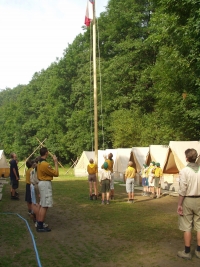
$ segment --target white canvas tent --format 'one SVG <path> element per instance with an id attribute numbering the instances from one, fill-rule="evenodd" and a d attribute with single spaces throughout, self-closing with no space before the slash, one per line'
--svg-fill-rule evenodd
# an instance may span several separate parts
<path id="1" fill-rule="evenodd" d="M 131 160 L 133 162 L 133 166 L 136 170 L 135 184 L 139 185 L 140 183 L 141 185 L 141 178 L 139 174 L 140 170 L 141 171 L 143 164 L 147 162 L 148 157 L 149 153 L 149 147 L 134 147 L 131 149 L 130 158 L 130 162 Z"/>
<path id="2" fill-rule="evenodd" d="M 176 191 L 178 190 L 179 184 L 179 171 L 187 165 L 186 159 L 185 156 L 185 152 L 188 148 L 192 148 L 196 149 L 198 154 L 200 154 L 200 142 L 198 141 L 170 141 L 169 145 L 169 149 L 168 153 L 167 160 L 163 168 L 163 177 L 161 185 L 162 188 L 171 190 Z"/>
<path id="3" fill-rule="evenodd" d="M 133 147 L 131 150 L 130 156 L 130 160 L 133 162 L 133 166 L 136 170 L 137 173 L 139 173 L 142 168 L 143 164 L 147 162 L 148 157 L 149 153 L 149 147 Z"/>
<path id="4" fill-rule="evenodd" d="M 123 181 L 124 179 L 124 174 L 126 169 L 128 165 L 129 160 L 130 158 L 131 148 L 118 148 L 117 151 L 114 166 L 113 170 L 114 172 L 114 179 L 118 181 Z"/>
<path id="5" fill-rule="evenodd" d="M 10 173 L 10 166 L 7 161 L 4 153 L 3 150 L 0 150 L 0 177 L 5 177 L 5 178 L 9 177 Z"/>
<path id="6" fill-rule="evenodd" d="M 149 148 L 149 153 L 148 158 L 146 164 L 148 165 L 153 161 L 157 163 L 160 163 L 160 167 L 163 169 L 167 161 L 169 150 L 169 146 L 159 145 L 150 145 Z"/>
<path id="7" fill-rule="evenodd" d="M 74 168 L 74 173 L 75 177 L 83 177 L 88 175 L 87 170 L 87 166 L 89 163 L 90 158 L 95 159 L 95 152 L 93 151 L 83 151 L 81 156 L 78 162 Z M 98 168 L 100 171 L 102 163 L 104 162 L 103 153 L 105 153 L 106 152 L 102 150 L 98 150 Z"/>

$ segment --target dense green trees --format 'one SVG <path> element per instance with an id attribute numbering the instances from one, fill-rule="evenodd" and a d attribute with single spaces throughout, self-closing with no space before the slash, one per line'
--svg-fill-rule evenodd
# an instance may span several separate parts
<path id="1" fill-rule="evenodd" d="M 110 0 L 107 7 L 106 11 L 102 13 L 98 21 L 98 28 L 99 38 L 98 47 L 101 51 L 97 55 L 97 61 L 100 60 L 101 70 L 98 69 L 98 77 L 99 149 L 115 147 L 147 146 L 151 144 L 167 144 L 171 140 L 198 140 L 200 128 L 200 60 L 199 56 L 200 46 L 200 2 L 196 0 L 155 0 L 151 1 L 143 0 Z M 0 133 L 0 144 L 7 154 L 15 150 L 21 159 L 27 157 L 38 145 L 37 136 L 41 141 L 47 138 L 45 143 L 52 152 L 57 154 L 61 161 L 68 162 L 80 155 L 83 150 L 90 150 L 94 147 L 93 140 L 93 99 L 91 57 L 91 43 L 90 28 L 86 28 L 85 33 L 77 36 L 73 42 L 65 49 L 63 57 L 52 64 L 48 69 L 35 73 L 32 79 L 28 85 L 20 85 L 12 89 L 7 89 L 0 93 L 0 122 L 2 126 Z"/>

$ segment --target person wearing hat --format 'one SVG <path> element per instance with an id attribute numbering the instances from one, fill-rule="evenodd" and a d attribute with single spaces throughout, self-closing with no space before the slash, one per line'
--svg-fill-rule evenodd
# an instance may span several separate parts
<path id="1" fill-rule="evenodd" d="M 154 182 L 154 186 L 156 190 L 157 199 L 158 198 L 160 198 L 161 184 L 161 178 L 163 174 L 163 172 L 161 168 L 160 167 L 160 163 L 156 163 L 155 165 L 156 165 L 155 171 Z"/>
<path id="2" fill-rule="evenodd" d="M 149 192 L 150 196 L 152 194 L 153 199 L 155 194 L 154 185 L 154 177 L 155 167 L 155 163 L 156 162 L 152 161 L 149 166 L 147 171 L 148 177 L 149 188 Z"/>
<path id="3" fill-rule="evenodd" d="M 142 182 L 143 190 L 142 196 L 148 196 L 148 179 L 147 175 L 148 176 L 147 174 L 148 166 L 145 164 L 144 163 L 141 171 Z"/>
<path id="4" fill-rule="evenodd" d="M 103 162 L 105 163 L 102 165 L 103 168 L 100 174 L 100 179 L 99 181 L 101 186 L 102 200 L 102 204 L 105 204 L 105 195 L 106 197 L 106 203 L 109 204 L 110 188 L 111 176 L 111 172 L 108 167 L 108 163 L 107 162 Z"/>
<path id="5" fill-rule="evenodd" d="M 111 200 L 114 199 L 114 177 L 113 168 L 114 164 L 113 155 L 112 153 L 107 154 L 109 155 L 105 154 L 104 155 L 104 159 L 106 163 L 107 161 L 108 165 L 108 169 L 110 170 L 111 174 L 110 190 L 110 198 Z M 102 168 L 101 166 L 102 170 L 104 168 L 102 164 Z"/>

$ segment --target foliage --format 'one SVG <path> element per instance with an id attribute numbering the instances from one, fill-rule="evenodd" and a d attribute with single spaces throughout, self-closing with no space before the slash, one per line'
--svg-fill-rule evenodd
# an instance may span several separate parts
<path id="1" fill-rule="evenodd" d="M 99 148 L 146 146 L 153 144 L 168 144 L 170 140 L 199 140 L 200 122 L 200 60 L 199 56 L 200 46 L 200 17 L 199 0 L 154 0 L 150 2 L 146 0 L 110 0 L 105 12 L 101 14 L 97 24 L 97 29 L 99 36 L 97 62 L 100 62 L 101 68 L 97 70 L 98 88 L 98 108 Z M 65 163 L 77 158 L 83 150 L 92 150 L 94 146 L 93 134 L 94 130 L 93 115 L 94 110 L 93 97 L 92 60 L 91 44 L 92 36 L 91 28 L 85 28 L 85 32 L 77 36 L 74 40 L 64 51 L 63 57 L 50 65 L 47 69 L 34 74 L 29 84 L 25 85 L 20 85 L 12 89 L 8 88 L 0 93 L 0 122 L 4 129 L 0 133 L 0 146 L 8 154 L 12 151 L 16 151 L 20 159 L 26 158 L 39 144 L 36 137 L 42 141 L 47 138 L 45 144 L 52 153 L 56 153 L 60 160 Z"/>

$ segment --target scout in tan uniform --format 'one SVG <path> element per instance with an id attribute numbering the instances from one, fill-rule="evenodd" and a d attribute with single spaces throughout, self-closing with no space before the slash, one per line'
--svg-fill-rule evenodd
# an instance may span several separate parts
<path id="1" fill-rule="evenodd" d="M 179 176 L 179 198 L 177 212 L 179 215 L 179 229 L 184 232 L 184 238 L 185 250 L 179 251 L 177 255 L 182 258 L 191 259 L 192 257 L 190 250 L 192 236 L 191 232 L 193 228 L 197 233 L 197 246 L 195 252 L 196 257 L 200 259 L 200 166 L 196 163 L 197 155 L 197 151 L 194 149 L 188 149 L 185 151 L 186 161 L 188 162 L 187 166 L 180 171 Z"/>

